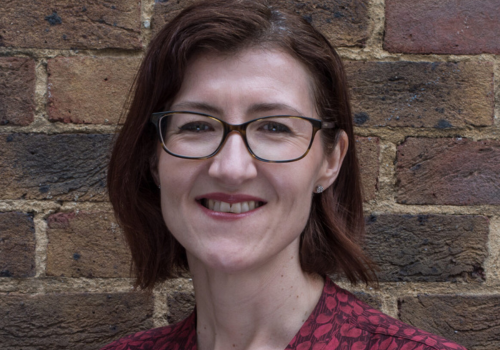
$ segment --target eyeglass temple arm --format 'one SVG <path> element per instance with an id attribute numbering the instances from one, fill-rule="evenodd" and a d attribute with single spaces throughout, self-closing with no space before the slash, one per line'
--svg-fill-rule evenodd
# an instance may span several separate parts
<path id="1" fill-rule="evenodd" d="M 158 113 L 153 113 L 150 118 L 150 122 L 154 124 L 156 126 L 157 126 L 159 118 L 166 113 L 160 112 L 156 112 Z"/>
<path id="2" fill-rule="evenodd" d="M 321 124 L 321 129 L 331 129 L 335 127 L 335 122 L 328 122 L 322 121 Z"/>

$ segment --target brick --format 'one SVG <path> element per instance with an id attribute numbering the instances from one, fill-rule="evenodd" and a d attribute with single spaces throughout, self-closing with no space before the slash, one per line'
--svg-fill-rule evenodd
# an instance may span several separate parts
<path id="1" fill-rule="evenodd" d="M 139 65 L 140 59 L 136 58 L 98 57 L 58 57 L 48 61 L 48 71 L 49 75 L 48 84 L 48 100 L 49 120 L 54 121 L 61 121 L 67 123 L 87 123 L 98 124 L 117 123 L 119 119 Z"/>
<path id="2" fill-rule="evenodd" d="M 455 63 L 407 62 L 346 62 L 346 70 L 351 87 L 352 102 L 355 125 L 366 127 L 429 127 L 441 129 L 493 125 L 494 108 L 493 67 L 492 63 L 464 62 Z"/>
<path id="3" fill-rule="evenodd" d="M 435 333 L 440 334 L 446 338 L 454 341 L 470 349 L 500 349 L 500 343 L 500 302 L 500 295 L 492 295 L 467 296 L 459 295 L 420 295 L 416 297 L 406 297 L 399 300 L 399 318 L 404 322 L 409 323 L 419 328 Z"/>
<path id="4" fill-rule="evenodd" d="M 399 281 L 416 282 L 441 282 L 474 279 L 480 281 L 484 279 L 483 272 L 485 260 L 489 254 L 487 246 L 489 230 L 489 222 L 486 217 L 478 216 L 432 215 L 386 215 L 372 215 L 366 218 L 365 250 L 377 264 L 380 269 L 378 276 L 381 281 L 395 282 Z"/>
<path id="5" fill-rule="evenodd" d="M 386 22 L 384 48 L 391 52 L 414 53 L 461 54 L 500 53 L 500 39 L 497 35 L 500 31 L 500 7 L 497 0 L 482 0 L 479 7 L 476 0 L 424 0 L 413 2 L 405 0 L 386 0 Z"/>
<path id="6" fill-rule="evenodd" d="M 106 182 L 106 169 L 109 158 L 109 150 L 113 135 L 99 134 L 59 134 L 55 135 L 33 134 L 1 134 L 0 140 L 0 199 L 37 199 L 102 201 L 108 198 L 105 190 Z"/>
<path id="7" fill-rule="evenodd" d="M 34 98 L 35 86 L 35 64 L 32 59 L 16 57 L 6 57 L 0 59 L 0 125 L 10 124 L 13 125 L 27 125 L 33 122 L 35 106 Z"/>
<path id="8" fill-rule="evenodd" d="M 48 225 L 47 232 L 48 240 L 46 274 L 50 276 L 82 277 L 93 278 L 130 277 L 130 271 L 131 257 L 121 231 L 115 221 L 112 213 L 104 211 L 94 212 L 80 212 L 59 213 L 51 215 L 47 220 Z"/>
<path id="9" fill-rule="evenodd" d="M 17 295 L 12 294 L 0 296 L 0 343 L 4 349 L 97 349 L 110 342 L 127 334 L 146 329 L 152 328 L 153 299 L 142 293 L 90 294 L 76 294 Z"/>
<path id="10" fill-rule="evenodd" d="M 322 32 L 335 46 L 349 46 L 364 47 L 369 35 L 369 29 L 368 0 L 329 0 L 323 1 L 307 0 L 303 1 L 295 0 L 272 0 L 271 3 L 288 10 L 296 12 Z M 165 1 L 158 1 L 155 3 L 154 14 L 152 20 L 152 27 L 155 34 L 166 23 L 172 19 L 183 9 L 194 2 L 193 0 L 181 1 L 183 2 Z"/>
<path id="11" fill-rule="evenodd" d="M 196 2 L 196 0 L 185 0 L 181 2 L 179 1 L 171 2 L 173 1 L 155 1 L 154 10 L 151 22 L 151 27 L 155 35 L 162 27 L 176 16 L 184 9 Z"/>
<path id="12" fill-rule="evenodd" d="M 356 137 L 356 149 L 360 167 L 361 178 L 363 187 L 363 196 L 365 201 L 375 199 L 376 193 L 378 187 L 379 165 L 379 153 L 380 155 L 379 139 L 372 137 Z"/>
<path id="13" fill-rule="evenodd" d="M 33 218 L 28 214 L 17 212 L 8 212 L 4 213 L 0 213 L 0 277 L 30 277 L 35 275 L 35 248 L 36 242 Z"/>
<path id="14" fill-rule="evenodd" d="M 10 0 L 8 6 L 3 6 L 0 16 L 0 46 L 23 48 L 58 49 L 103 49 L 110 48 L 133 49 L 141 49 L 140 30 L 140 3 L 136 0 L 110 0 L 103 2 L 99 2 L 88 0 L 67 1 L 63 0 Z"/>
<path id="15" fill-rule="evenodd" d="M 168 309 L 167 320 L 169 324 L 174 324 L 184 319 L 189 316 L 192 312 L 195 306 L 195 301 L 194 292 L 182 291 L 175 291 L 168 294 L 167 301 Z"/>
<path id="16" fill-rule="evenodd" d="M 381 310 L 382 306 L 382 301 L 379 296 L 373 295 L 369 293 L 361 292 L 352 292 L 357 298 L 366 303 L 372 307 L 376 309 Z"/>
<path id="17" fill-rule="evenodd" d="M 460 138 L 454 139 L 408 138 L 404 143 L 398 146 L 396 174 L 397 180 L 397 202 L 406 204 L 476 205 L 487 204 L 496 205 L 500 204 L 500 174 L 499 170 L 500 158 L 500 141 L 490 140 L 474 141 Z"/>

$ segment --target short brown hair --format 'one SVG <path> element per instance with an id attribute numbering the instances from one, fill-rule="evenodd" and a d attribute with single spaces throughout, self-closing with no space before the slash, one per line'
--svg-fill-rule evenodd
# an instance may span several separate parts
<path id="1" fill-rule="evenodd" d="M 321 131 L 325 152 L 331 152 L 341 129 L 348 135 L 349 147 L 337 179 L 325 192 L 313 198 L 309 220 L 301 235 L 300 258 L 302 270 L 310 273 L 343 275 L 353 283 L 361 281 L 367 283 L 376 279 L 370 264 L 359 246 L 359 240 L 364 231 L 362 197 L 346 78 L 341 60 L 326 38 L 301 17 L 276 8 L 269 0 L 208 0 L 188 7 L 160 30 L 151 43 L 137 75 L 127 118 L 114 146 L 109 166 L 108 186 L 111 203 L 131 250 L 137 285 L 150 290 L 158 282 L 183 275 L 188 269 L 186 252 L 169 231 L 162 217 L 160 194 L 153 175 L 157 165 L 157 138 L 154 127 L 149 121 L 150 114 L 163 110 L 179 91 L 189 59 L 198 53 L 206 51 L 229 55 L 254 46 L 282 49 L 304 64 L 312 75 L 318 115 L 325 121 L 334 121 L 338 128 Z"/>

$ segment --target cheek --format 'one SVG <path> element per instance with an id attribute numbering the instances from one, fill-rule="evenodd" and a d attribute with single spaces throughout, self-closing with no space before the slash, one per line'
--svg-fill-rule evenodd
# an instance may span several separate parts
<path id="1" fill-rule="evenodd" d="M 161 204 L 165 219 L 170 218 L 185 207 L 185 202 L 189 199 L 197 174 L 196 168 L 184 160 L 180 159 L 180 162 L 168 155 L 162 156 L 161 155 L 158 165 L 158 177 L 161 188 Z"/>
<path id="2" fill-rule="evenodd" d="M 300 161 L 294 166 L 279 172 L 281 176 L 275 176 L 275 187 L 282 204 L 283 215 L 295 221 L 296 220 L 303 221 L 304 217 L 308 218 L 312 196 L 312 190 L 314 183 L 314 175 L 315 169 L 314 165 L 306 161 L 302 165 Z"/>
<path id="3" fill-rule="evenodd" d="M 187 243 L 183 241 L 183 237 L 179 235 L 179 232 L 184 232 L 189 225 L 189 194 L 191 190 L 193 181 L 191 177 L 192 174 L 181 166 L 175 166 L 170 161 L 165 162 L 160 160 L 159 165 L 159 176 L 161 187 L 161 209 L 164 222 L 172 234 L 183 247 Z"/>
<path id="4" fill-rule="evenodd" d="M 162 151 L 158 164 L 158 177 L 161 183 L 161 186 L 167 188 L 171 191 L 185 191 L 189 188 L 189 184 L 194 181 L 192 180 L 199 172 L 194 162 L 171 156 Z"/>
<path id="5" fill-rule="evenodd" d="M 296 162 L 281 164 L 279 165 L 283 167 L 282 171 L 279 171 L 280 176 L 275 177 L 279 190 L 296 200 L 302 200 L 305 194 L 312 195 L 314 187 L 316 183 L 322 168 L 322 157 L 317 155 L 319 152 L 311 152 L 304 158 Z"/>
<path id="6" fill-rule="evenodd" d="M 295 167 L 286 171 L 283 182 L 284 191 L 286 194 L 286 199 L 290 204 L 295 213 L 306 216 L 306 221 L 308 217 L 314 193 L 314 189 L 321 174 L 323 162 L 322 143 L 315 143 L 311 149 L 311 152 L 302 160 L 297 162 Z"/>

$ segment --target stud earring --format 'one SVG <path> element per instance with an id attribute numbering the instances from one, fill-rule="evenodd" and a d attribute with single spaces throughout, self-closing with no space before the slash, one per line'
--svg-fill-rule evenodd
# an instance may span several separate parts
<path id="1" fill-rule="evenodd" d="M 324 190 L 324 188 L 320 185 L 319 184 L 316 188 L 316 193 L 322 193 Z"/>
<path id="2" fill-rule="evenodd" d="M 158 188 L 161 189 L 161 187 L 162 186 L 158 185 Z"/>

